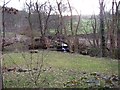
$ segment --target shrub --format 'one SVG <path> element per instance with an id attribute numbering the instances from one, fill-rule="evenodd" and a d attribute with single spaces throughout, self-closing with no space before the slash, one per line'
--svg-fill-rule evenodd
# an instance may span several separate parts
<path id="1" fill-rule="evenodd" d="M 100 48 L 96 48 L 92 47 L 88 49 L 88 54 L 93 57 L 96 56 L 100 56 L 101 55 L 100 52 L 101 54 L 101 49 Z"/>
<path id="2" fill-rule="evenodd" d="M 120 49 L 115 49 L 114 55 L 115 53 L 114 57 L 115 56 L 114 58 L 116 59 L 120 59 L 120 54 L 119 56 L 120 52 Z"/>

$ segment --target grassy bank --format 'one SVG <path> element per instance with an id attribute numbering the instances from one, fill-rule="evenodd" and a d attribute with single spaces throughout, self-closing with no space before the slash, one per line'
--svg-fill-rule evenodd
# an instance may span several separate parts
<path id="1" fill-rule="evenodd" d="M 41 51 L 38 53 L 36 53 L 32 55 L 32 60 L 31 62 L 31 56 L 30 54 L 26 52 L 22 54 L 23 53 L 14 53 L 6 54 L 3 62 L 3 66 L 9 68 L 14 68 L 12 67 L 21 68 L 28 68 L 27 65 L 30 65 L 32 61 L 32 66 L 32 67 L 36 67 L 37 65 L 37 61 L 41 62 L 43 56 L 43 65 L 42 72 L 37 83 L 37 85 L 33 85 L 35 84 L 30 80 L 31 76 L 27 73 L 25 72 L 19 73 L 15 71 L 16 72 L 5 72 L 4 75 L 4 83 L 5 87 L 60 87 L 86 87 L 90 86 L 88 84 L 84 85 L 80 84 L 79 82 L 84 83 L 82 82 L 85 82 L 80 79 L 84 76 L 85 78 L 87 75 L 86 81 L 88 81 L 88 79 L 93 77 L 94 75 L 92 76 L 91 77 L 92 73 L 97 74 L 95 75 L 99 74 L 98 76 L 105 77 L 107 74 L 107 76 L 118 75 L 118 64 L 117 60 L 115 60 L 104 58 L 100 58 L 85 56 L 77 54 L 64 53 L 60 52 L 52 51 L 47 51 L 41 52 Z M 100 86 L 104 86 L 105 82 L 105 80 L 100 79 L 100 83 L 99 81 Z M 74 79 L 76 83 L 71 82 L 74 81 Z M 73 84 L 74 84 L 76 85 L 74 86 Z M 76 84 L 77 82 L 77 86 Z M 82 81 L 79 81 L 80 80 Z"/>

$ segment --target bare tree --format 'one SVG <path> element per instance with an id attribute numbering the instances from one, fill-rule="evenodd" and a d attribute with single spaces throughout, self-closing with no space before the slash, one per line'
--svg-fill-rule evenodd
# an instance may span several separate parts
<path id="1" fill-rule="evenodd" d="M 42 73 L 44 57 L 46 56 L 44 52 L 44 49 L 42 49 L 41 53 L 41 57 L 40 57 L 39 53 L 40 54 L 38 50 L 34 50 L 35 49 L 34 47 L 35 45 L 33 31 L 34 33 L 33 24 L 35 22 L 32 22 L 32 14 L 37 13 L 36 16 L 36 17 L 38 20 L 39 27 L 38 29 L 40 30 L 41 34 L 39 36 L 41 41 L 39 41 L 39 44 L 41 44 L 45 46 L 45 44 L 48 48 L 50 46 L 47 46 L 48 42 L 49 43 L 46 38 L 48 26 L 49 20 L 49 18 L 51 14 L 52 7 L 49 2 L 48 9 L 49 7 L 48 12 L 45 11 L 46 5 L 47 7 L 47 2 L 44 3 L 40 5 L 39 6 L 38 2 L 34 3 L 30 0 L 30 2 L 28 3 L 26 3 L 28 10 L 28 19 L 27 17 L 29 25 L 30 28 L 29 28 L 31 32 L 30 31 L 31 35 L 31 46 L 33 50 L 32 50 L 29 51 L 30 57 L 30 61 L 27 60 L 24 52 L 22 53 L 22 57 L 23 57 L 26 63 L 26 65 L 28 69 L 27 72 L 28 70 L 29 74 L 28 76 L 31 78 L 27 78 L 31 80 L 30 81 L 34 83 L 36 87 L 38 86 L 39 78 L 41 77 L 41 73 Z M 37 55 L 37 59 L 34 58 L 34 53 L 37 53 L 38 57 Z M 36 63 L 34 61 L 32 60 L 36 60 Z M 36 65 L 36 66 L 34 65 L 35 63 Z M 44 14 L 45 16 L 42 15 Z M 42 84 L 42 81 L 41 82 Z"/>
<path id="2" fill-rule="evenodd" d="M 114 0 L 112 1 L 112 19 L 111 22 L 110 21 L 108 23 L 109 25 L 108 29 L 109 29 L 110 35 L 109 36 L 110 36 L 110 55 L 111 55 L 111 58 L 114 58 L 115 57 L 115 43 L 116 43 L 116 40 L 115 40 L 115 30 L 116 30 L 116 23 L 115 23 L 116 16 L 114 11 L 116 11 L 114 10 L 115 7 L 114 6 L 115 6 L 115 1 Z M 110 24 L 109 24 L 110 23 Z"/>
<path id="3" fill-rule="evenodd" d="M 113 0 L 112 5 L 112 25 L 110 25 L 114 27 L 111 27 L 112 29 L 110 37 L 111 44 L 110 42 L 111 50 L 111 56 L 114 57 L 116 56 L 114 56 L 115 54 L 115 42 L 116 44 L 115 35 L 116 26 L 115 23 L 116 25 L 115 20 L 116 17 L 115 14 L 114 10 L 115 12 L 114 7 L 114 3 L 115 5 L 114 1 L 115 0 Z"/>
<path id="4" fill-rule="evenodd" d="M 3 79 L 2 68 L 2 64 L 4 59 L 4 55 L 5 43 L 5 38 L 6 34 L 5 27 L 5 14 L 6 12 L 12 14 L 10 13 L 16 14 L 17 12 L 17 10 L 15 10 L 12 8 L 10 9 L 5 6 L 12 0 L 10 0 L 6 2 L 6 0 L 4 0 L 3 3 L 3 5 L 1 9 L 1 14 L 2 14 L 0 18 L 0 22 L 2 22 L 1 29 L 1 33 L 0 38 L 1 36 L 0 47 L 1 45 L 0 50 L 0 89 L 4 87 L 3 84 Z"/>
<path id="5" fill-rule="evenodd" d="M 11 0 L 9 0 L 6 4 L 5 0 L 4 0 L 2 8 L 2 21 L 1 19 L 2 22 L 1 35 L 2 40 L 0 44 L 3 44 L 1 45 L 0 46 L 1 46 L 0 57 L 0 88 L 1 90 L 4 86 L 3 85 L 3 80 L 2 67 L 2 63 L 4 59 L 3 54 L 4 56 L 4 51 L 5 37 L 5 28 L 4 17 L 5 9 L 5 5 L 9 3 Z"/>
<path id="6" fill-rule="evenodd" d="M 94 14 L 91 18 L 92 19 L 91 22 L 92 27 L 93 31 L 93 46 L 95 47 L 99 47 L 99 42 L 98 29 L 97 18 Z"/>
<path id="7" fill-rule="evenodd" d="M 59 1 L 59 2 L 56 0 L 57 8 L 59 15 L 59 25 L 58 29 L 59 27 L 58 33 L 62 35 L 63 35 L 63 32 L 65 37 L 66 35 L 67 37 L 67 32 L 64 20 L 63 13 L 64 10 L 63 9 L 64 6 L 62 0 Z M 63 30 L 64 28 L 64 31 Z"/>
<path id="8" fill-rule="evenodd" d="M 100 8 L 100 25 L 101 39 L 101 56 L 104 57 L 105 57 L 106 52 L 106 48 L 105 37 L 105 32 L 104 19 L 104 6 L 105 8 L 104 4 L 104 0 L 99 0 Z"/>
<path id="9" fill-rule="evenodd" d="M 120 1 L 117 3 L 116 1 L 116 10 L 117 22 L 117 58 L 120 59 Z"/>
<path id="10" fill-rule="evenodd" d="M 73 20 L 72 16 L 73 16 L 72 12 L 72 8 L 70 4 L 69 0 L 67 0 L 70 11 L 70 24 L 71 34 L 74 35 L 73 28 Z"/>

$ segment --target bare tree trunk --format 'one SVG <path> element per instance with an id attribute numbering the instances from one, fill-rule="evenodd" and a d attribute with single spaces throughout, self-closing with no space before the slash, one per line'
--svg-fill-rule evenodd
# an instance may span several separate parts
<path id="1" fill-rule="evenodd" d="M 70 11 L 70 18 L 71 16 L 70 20 L 70 24 L 71 34 L 74 35 L 73 28 L 73 20 L 72 15 L 73 17 L 72 10 L 69 0 L 67 0 L 68 2 L 69 7 Z"/>
<path id="2" fill-rule="evenodd" d="M 104 0 L 102 0 L 100 3 L 100 25 L 101 39 L 101 56 L 104 57 L 105 57 L 106 51 L 105 37 L 105 32 L 104 19 Z"/>
<path id="3" fill-rule="evenodd" d="M 78 14 L 79 16 L 78 22 L 76 27 L 75 34 L 76 35 L 77 35 L 80 23 L 81 15 Z"/>
<path id="4" fill-rule="evenodd" d="M 114 58 L 115 52 L 115 21 L 114 8 L 114 0 L 113 0 L 112 5 L 112 23 L 110 33 L 110 54 L 112 58 Z"/>
<path id="5" fill-rule="evenodd" d="M 63 18 L 61 9 L 62 1 L 59 2 L 56 0 L 58 11 L 60 15 L 59 20 L 59 31 L 60 29 L 59 33 L 62 34 L 63 34 L 63 30 L 62 32 L 63 26 L 63 19 L 62 21 Z"/>
<path id="6" fill-rule="evenodd" d="M 6 0 L 4 0 L 3 3 L 2 10 L 1 8 L 0 15 L 1 13 L 0 18 L 0 24 L 1 24 L 3 25 L 0 25 L 1 27 L 0 26 L 1 32 L 0 39 L 1 37 L 0 44 L 0 89 L 4 88 L 3 83 L 3 78 L 2 67 L 2 63 L 4 59 L 4 55 L 5 43 L 5 9 L 8 9 L 5 7 L 10 1 L 12 0 L 10 0 L 6 2 Z M 15 11 L 15 13 L 12 11 L 14 10 L 10 10 L 8 11 L 14 13 L 14 14 L 18 11 Z"/>
<path id="7" fill-rule="evenodd" d="M 32 48 L 34 48 L 34 44 L 33 41 L 34 43 L 33 38 L 34 40 L 33 31 L 31 19 L 31 11 L 32 5 L 30 4 L 32 4 L 31 0 L 30 1 L 28 5 L 26 2 L 26 4 L 28 7 L 28 22 L 30 27 L 30 31 L 31 43 Z"/>
<path id="8" fill-rule="evenodd" d="M 36 8 L 38 15 L 39 22 L 39 26 L 41 34 L 41 36 L 45 36 L 44 35 L 42 24 L 41 13 L 40 14 L 38 3 L 36 1 Z M 40 6 L 40 7 L 41 8 L 43 5 Z"/>
<path id="9" fill-rule="evenodd" d="M 97 39 L 98 39 L 96 34 L 97 32 L 97 21 L 95 16 L 94 14 L 93 19 L 95 21 L 91 22 L 93 31 L 93 45 L 94 47 L 98 47 Z"/>
<path id="10" fill-rule="evenodd" d="M 119 7 L 120 9 L 120 1 L 119 1 L 116 7 L 116 11 L 117 21 L 117 59 L 120 59 L 120 12 Z"/>
<path id="11" fill-rule="evenodd" d="M 49 7 L 49 13 L 48 11 L 47 19 L 45 21 L 45 26 L 44 31 L 44 35 L 48 34 L 48 21 L 52 10 L 52 6 L 50 4 Z"/>
<path id="12" fill-rule="evenodd" d="M 4 58 L 3 57 L 4 52 L 3 54 L 4 50 L 5 38 L 5 29 L 4 20 L 5 22 L 4 17 L 4 12 L 5 6 L 5 2 L 4 0 L 4 4 L 2 8 L 2 16 L 1 23 L 2 21 L 1 34 L 1 45 L 0 58 L 1 59 L 0 64 L 0 89 L 4 88 L 3 87 L 3 80 L 2 67 L 2 62 Z"/>

